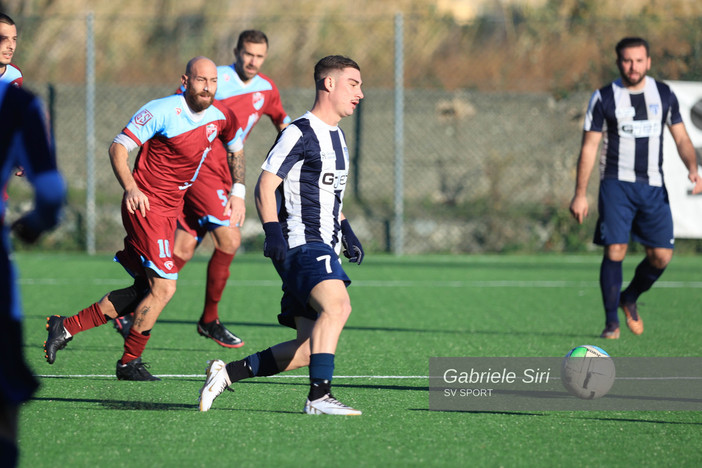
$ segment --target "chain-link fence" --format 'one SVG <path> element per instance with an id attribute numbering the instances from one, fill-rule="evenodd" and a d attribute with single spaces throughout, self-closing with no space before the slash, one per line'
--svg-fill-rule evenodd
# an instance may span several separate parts
<path id="1" fill-rule="evenodd" d="M 583 115 L 591 89 L 565 93 L 557 83 L 558 92 L 488 91 L 502 88 L 489 80 L 516 73 L 505 68 L 502 73 L 495 58 L 481 55 L 481 43 L 486 39 L 468 28 L 445 21 L 412 16 L 404 18 L 404 113 L 403 246 L 392 246 L 395 220 L 395 97 L 393 86 L 395 43 L 395 17 L 390 14 L 371 17 L 263 16 L 238 17 L 172 16 L 95 15 L 93 22 L 95 53 L 95 163 L 93 173 L 86 173 L 86 70 L 91 68 L 86 58 L 87 17 L 36 16 L 15 18 L 21 30 L 16 61 L 24 71 L 26 87 L 40 93 L 50 106 L 61 169 L 68 181 L 70 194 L 66 218 L 60 229 L 43 242 L 46 247 L 85 249 L 86 241 L 86 190 L 91 179 L 96 184 L 96 250 L 109 252 L 121 248 L 123 233 L 120 216 L 121 189 L 112 172 L 106 152 L 112 140 L 138 108 L 148 101 L 174 92 L 187 60 L 196 55 L 207 55 L 221 65 L 233 62 L 233 48 L 240 30 L 254 28 L 266 31 L 271 47 L 262 71 L 278 83 L 287 113 L 295 119 L 313 104 L 312 68 L 318 59 L 333 52 L 353 57 L 361 66 L 366 96 L 355 116 L 343 121 L 353 162 L 344 210 L 367 249 L 408 253 L 567 250 L 587 247 L 593 227 L 575 228 L 566 208 L 571 197 Z M 251 195 L 261 164 L 276 135 L 271 124 L 263 120 L 247 141 L 247 187 Z M 603 61 L 586 65 L 590 78 L 603 79 L 600 85 L 612 78 L 613 53 L 600 37 Z M 261 248 L 262 233 L 249 195 L 248 220 L 243 229 L 244 248 Z M 18 178 L 8 188 L 16 209 L 28 202 L 28 187 Z M 449 83 L 469 83 L 459 88 L 449 87 Z M 533 85 L 533 75 L 525 75 L 525 80 Z"/>

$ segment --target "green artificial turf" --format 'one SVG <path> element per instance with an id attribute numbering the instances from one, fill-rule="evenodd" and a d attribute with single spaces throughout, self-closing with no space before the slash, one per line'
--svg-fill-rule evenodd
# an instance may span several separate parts
<path id="1" fill-rule="evenodd" d="M 22 407 L 20 433 L 21 467 L 76 466 L 182 467 L 199 466 L 329 466 L 702 466 L 702 413 L 693 411 L 565 412 L 441 412 L 429 410 L 428 369 L 429 357 L 466 356 L 564 356 L 572 347 L 583 344 L 601 345 L 613 356 L 702 356 L 699 304 L 702 297 L 702 274 L 697 257 L 676 257 L 658 284 L 641 299 L 640 310 L 646 326 L 645 334 L 635 337 L 623 326 L 619 341 L 598 339 L 604 321 L 598 284 L 599 256 L 430 256 L 414 257 L 368 256 L 361 266 L 346 264 L 353 310 L 337 350 L 334 387 L 336 398 L 363 411 L 360 417 L 309 416 L 301 414 L 308 388 L 305 368 L 284 376 L 246 380 L 234 385 L 235 393 L 223 392 L 208 413 L 198 413 L 197 401 L 207 359 L 235 360 L 293 337 L 293 331 L 277 325 L 281 283 L 269 261 L 258 254 L 237 255 L 220 308 L 221 320 L 247 343 L 240 349 L 225 349 L 197 335 L 195 327 L 203 303 L 207 251 L 202 251 L 181 273 L 175 297 L 162 313 L 142 358 L 162 382 L 125 382 L 114 379 L 115 363 L 121 357 L 123 340 L 109 324 L 77 335 L 49 366 L 44 360 L 45 320 L 51 314 L 72 315 L 114 289 L 129 285 L 129 277 L 107 256 L 36 253 L 16 254 L 25 310 L 25 351 L 27 360 L 43 384 L 33 400 Z M 624 278 L 628 281 L 639 259 L 626 259 Z"/>

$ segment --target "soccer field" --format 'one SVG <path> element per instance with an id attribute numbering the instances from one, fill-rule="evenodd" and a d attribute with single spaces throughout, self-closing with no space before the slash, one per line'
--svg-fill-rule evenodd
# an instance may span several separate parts
<path id="1" fill-rule="evenodd" d="M 658 284 L 643 297 L 639 309 L 646 326 L 645 334 L 635 337 L 624 327 L 619 341 L 599 340 L 604 321 L 598 284 L 599 256 L 432 256 L 412 257 L 368 256 L 362 265 L 344 265 L 353 282 L 350 288 L 353 310 L 337 351 L 334 392 L 340 400 L 363 411 L 360 417 L 309 416 L 301 414 L 308 388 L 305 369 L 274 377 L 246 380 L 234 385 L 235 392 L 223 392 L 208 413 L 198 413 L 197 399 L 207 359 L 236 360 L 293 336 L 291 331 L 276 324 L 281 284 L 270 262 L 258 253 L 237 256 L 220 308 L 221 320 L 247 343 L 240 349 L 225 349 L 197 335 L 196 326 L 203 300 L 207 257 L 197 257 L 182 271 L 175 297 L 161 315 L 142 358 L 162 382 L 123 382 L 114 377 L 116 361 L 121 357 L 123 341 L 110 324 L 75 336 L 51 366 L 44 361 L 45 319 L 50 314 L 73 315 L 109 291 L 126 286 L 129 278 L 110 256 L 90 257 L 78 254 L 16 253 L 25 310 L 25 354 L 43 386 L 21 412 L 20 443 L 22 467 L 67 466 L 143 467 L 246 466 L 702 466 L 702 413 L 693 411 L 449 412 L 429 411 L 428 373 L 429 357 L 496 356 L 532 357 L 565 355 L 572 347 L 586 343 L 602 346 L 611 356 L 702 356 L 700 310 L 702 279 L 699 258 L 676 256 Z M 638 260 L 635 256 L 625 262 L 625 279 L 629 279 Z"/>

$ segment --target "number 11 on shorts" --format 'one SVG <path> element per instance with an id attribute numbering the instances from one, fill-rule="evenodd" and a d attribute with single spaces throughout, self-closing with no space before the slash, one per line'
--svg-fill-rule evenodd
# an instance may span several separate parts
<path id="1" fill-rule="evenodd" d="M 165 239 L 160 239 L 158 240 L 159 250 L 159 257 L 162 258 L 170 258 L 171 256 L 170 248 L 170 244 L 169 240 Z"/>

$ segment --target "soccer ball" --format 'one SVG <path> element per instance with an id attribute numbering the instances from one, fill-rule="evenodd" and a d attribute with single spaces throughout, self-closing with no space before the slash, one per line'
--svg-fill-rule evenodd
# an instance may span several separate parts
<path id="1" fill-rule="evenodd" d="M 613 385 L 615 378 L 615 367 L 613 361 L 607 352 L 597 346 L 589 345 L 583 345 L 574 348 L 564 357 L 561 367 L 561 381 L 566 390 L 571 394 L 582 399 L 592 399 L 599 398 L 607 394 Z"/>

